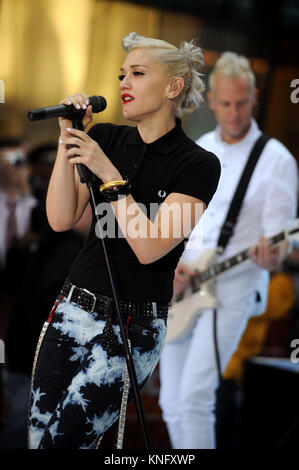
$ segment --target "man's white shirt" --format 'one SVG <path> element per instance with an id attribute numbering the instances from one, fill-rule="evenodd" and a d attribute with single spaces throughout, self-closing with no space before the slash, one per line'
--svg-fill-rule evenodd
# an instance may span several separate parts
<path id="1" fill-rule="evenodd" d="M 233 234 L 223 254 L 216 260 L 221 261 L 257 243 L 260 235 L 271 237 L 288 227 L 295 218 L 297 209 L 297 196 L 298 174 L 296 161 L 284 145 L 272 137 L 264 148 L 251 178 Z M 221 175 L 216 193 L 202 217 L 190 236 L 181 260 L 193 261 L 207 248 L 216 248 L 220 230 L 225 219 L 232 199 L 254 143 L 261 134 L 256 122 L 252 119 L 250 128 L 246 136 L 239 142 L 235 144 L 228 144 L 222 140 L 220 127 L 218 125 L 215 130 L 204 135 L 197 140 L 197 144 L 207 150 L 212 152 L 219 158 L 221 165 Z M 249 260 L 238 267 L 221 276 L 228 279 L 241 275 L 250 276 L 255 275 L 256 285 L 263 271 Z"/>

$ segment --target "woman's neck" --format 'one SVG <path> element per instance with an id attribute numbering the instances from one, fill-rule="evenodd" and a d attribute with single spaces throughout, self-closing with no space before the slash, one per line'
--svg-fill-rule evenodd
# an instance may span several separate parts
<path id="1" fill-rule="evenodd" d="M 163 120 L 157 120 L 159 119 L 138 122 L 137 126 L 138 130 L 143 142 L 148 143 L 153 142 L 169 132 L 176 126 L 175 117 L 173 119 Z"/>

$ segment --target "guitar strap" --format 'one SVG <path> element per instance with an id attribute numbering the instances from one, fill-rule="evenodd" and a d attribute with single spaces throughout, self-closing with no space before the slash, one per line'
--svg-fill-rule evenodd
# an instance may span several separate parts
<path id="1" fill-rule="evenodd" d="M 232 235 L 243 201 L 249 183 L 254 170 L 262 151 L 270 138 L 262 133 L 253 146 L 244 169 L 238 185 L 232 200 L 224 223 L 222 226 L 218 240 L 217 247 L 217 254 L 222 254 L 227 245 L 229 240 Z M 221 364 L 218 346 L 217 329 L 217 309 L 213 309 L 213 329 L 215 354 L 219 383 L 219 387 L 221 387 L 222 381 Z M 220 393 L 218 388 L 217 393 Z"/>
<path id="2" fill-rule="evenodd" d="M 217 247 L 217 253 L 222 254 L 233 232 L 243 201 L 249 182 L 262 151 L 270 138 L 262 133 L 260 137 L 256 141 L 251 151 L 234 195 L 232 200 L 224 223 L 222 226 L 218 240 Z"/>

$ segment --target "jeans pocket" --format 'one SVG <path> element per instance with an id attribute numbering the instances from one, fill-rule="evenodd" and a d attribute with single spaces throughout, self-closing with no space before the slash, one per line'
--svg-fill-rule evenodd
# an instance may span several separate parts
<path id="1" fill-rule="evenodd" d="M 149 377 L 153 371 L 159 359 L 166 335 L 166 329 L 165 320 L 159 319 L 155 320 L 139 319 L 139 318 L 131 321 L 129 329 L 129 337 L 131 341 L 132 349 L 132 354 L 134 361 L 138 382 L 141 383 Z"/>
<path id="2" fill-rule="evenodd" d="M 158 338 L 159 333 L 157 330 L 157 328 L 152 320 L 137 319 L 133 319 L 130 323 L 130 331 L 134 330 L 138 333 L 144 336 L 150 335 L 150 336 L 154 338 Z"/>

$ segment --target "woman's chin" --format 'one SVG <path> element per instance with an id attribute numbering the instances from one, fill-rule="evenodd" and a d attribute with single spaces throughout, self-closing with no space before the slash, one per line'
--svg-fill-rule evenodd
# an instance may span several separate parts
<path id="1" fill-rule="evenodd" d="M 132 113 L 128 112 L 125 110 L 123 110 L 123 114 L 124 118 L 126 118 L 128 120 L 136 122 L 140 122 L 141 119 L 140 116 L 137 116 Z"/>

